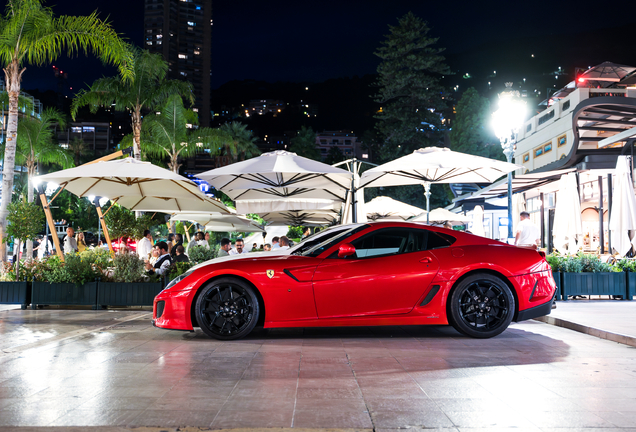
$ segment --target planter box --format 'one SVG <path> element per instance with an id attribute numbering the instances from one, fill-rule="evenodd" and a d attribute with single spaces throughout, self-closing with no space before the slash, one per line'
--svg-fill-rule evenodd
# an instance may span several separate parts
<path id="1" fill-rule="evenodd" d="M 32 287 L 32 308 L 35 309 L 39 305 L 90 305 L 95 306 L 97 298 L 97 282 L 92 282 L 82 285 L 78 285 L 71 283 L 61 283 L 33 282 Z"/>
<path id="2" fill-rule="evenodd" d="M 626 286 L 627 294 L 626 299 L 629 300 L 633 300 L 633 296 L 636 295 L 636 273 L 628 272 L 626 274 L 626 278 L 627 288 Z"/>
<path id="3" fill-rule="evenodd" d="M 611 296 L 615 295 L 626 296 L 627 287 L 625 273 L 621 272 L 617 273 L 574 273 L 564 272 L 562 275 L 562 290 L 563 300 L 567 300 L 567 296 L 580 295 L 588 296 L 591 295 L 607 295 Z"/>
<path id="4" fill-rule="evenodd" d="M 163 288 L 163 283 L 111 283 L 99 282 L 98 287 L 97 306 L 152 306 L 155 297 Z"/>
<path id="5" fill-rule="evenodd" d="M 21 309 L 26 309 L 27 305 L 31 302 L 31 294 L 26 281 L 22 282 L 0 282 L 0 304 L 21 304 Z"/>
<path id="6" fill-rule="evenodd" d="M 552 275 L 555 282 L 557 288 L 555 296 L 557 300 L 561 300 L 562 298 L 562 272 L 552 272 Z"/>

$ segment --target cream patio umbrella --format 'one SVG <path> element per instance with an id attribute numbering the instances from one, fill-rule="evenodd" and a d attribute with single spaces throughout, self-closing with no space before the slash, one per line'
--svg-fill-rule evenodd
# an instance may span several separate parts
<path id="1" fill-rule="evenodd" d="M 277 199 L 265 199 L 237 200 L 235 201 L 237 212 L 242 214 L 253 213 L 258 214 L 274 212 L 302 210 L 317 210 L 340 211 L 342 206 L 342 202 L 329 199 L 314 199 L 294 197 L 282 197 Z"/>
<path id="2" fill-rule="evenodd" d="M 209 198 L 202 193 L 194 182 L 169 170 L 129 157 L 124 159 L 97 162 L 47 174 L 35 178 L 36 183 L 54 183 L 80 197 L 94 196 L 99 197 L 108 197 L 112 202 L 116 202 L 132 210 L 169 212 L 193 210 L 226 213 L 230 212 L 223 203 Z M 98 212 L 104 233 L 112 251 L 107 229 L 99 206 Z M 43 205 L 51 205 L 43 200 Z"/>
<path id="3" fill-rule="evenodd" d="M 582 226 L 580 202 L 579 194 L 577 189 L 575 173 L 569 173 L 561 177 L 556 198 L 553 230 L 552 235 L 554 239 L 554 247 L 563 253 L 573 253 L 578 249 L 577 242 L 578 238 L 583 234 Z"/>
<path id="4" fill-rule="evenodd" d="M 631 239 L 634 235 L 636 228 L 636 198 L 630 174 L 630 168 L 627 156 L 618 156 L 615 173 L 613 191 L 613 200 L 609 225 L 612 247 L 619 255 L 624 256 L 631 250 L 636 238 Z"/>
<path id="5" fill-rule="evenodd" d="M 198 174 L 197 177 L 204 180 L 217 189 L 222 191 L 234 200 L 263 199 L 275 199 L 293 197 L 297 198 L 328 199 L 344 201 L 348 191 L 351 187 L 352 174 L 348 171 L 296 155 L 295 153 L 280 150 L 262 154 L 257 157 Z"/>
<path id="6" fill-rule="evenodd" d="M 255 222 L 249 219 L 237 215 L 203 212 L 176 212 L 171 215 L 170 222 L 187 221 L 195 222 L 204 226 L 207 231 L 226 232 L 238 231 L 243 232 L 265 232 L 264 228 L 260 226 Z"/>
<path id="7" fill-rule="evenodd" d="M 416 150 L 411 154 L 402 157 L 364 172 L 361 177 L 360 187 L 376 187 L 420 184 L 424 185 L 427 204 L 427 211 L 430 211 L 430 185 L 434 183 L 491 183 L 504 175 L 521 167 L 521 166 L 501 161 L 453 151 L 447 148 L 428 147 Z"/>
<path id="8" fill-rule="evenodd" d="M 340 216 L 339 212 L 327 210 L 289 210 L 285 211 L 263 213 L 259 215 L 270 225 L 310 226 L 316 226 L 333 225 L 339 220 Z"/>
<path id="9" fill-rule="evenodd" d="M 407 204 L 386 196 L 379 196 L 364 204 L 364 208 L 367 218 L 374 221 L 379 220 L 391 220 L 404 221 L 416 215 L 422 214 L 423 210 L 420 208 Z"/>
<path id="10" fill-rule="evenodd" d="M 416 222 L 426 222 L 428 217 L 428 222 L 435 222 L 439 223 L 447 221 L 453 223 L 460 223 L 460 224 L 469 222 L 473 220 L 471 217 L 463 215 L 464 214 L 454 213 L 444 208 L 437 208 L 427 213 L 425 212 L 410 220 Z"/>

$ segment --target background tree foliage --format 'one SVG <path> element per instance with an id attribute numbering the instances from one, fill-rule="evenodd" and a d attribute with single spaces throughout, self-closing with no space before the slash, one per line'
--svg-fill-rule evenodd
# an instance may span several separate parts
<path id="1" fill-rule="evenodd" d="M 376 85 L 380 88 L 374 100 L 381 104 L 382 110 L 375 116 L 379 120 L 376 127 L 384 143 L 380 155 L 383 162 L 397 158 L 420 148 L 438 144 L 441 137 L 441 114 L 446 105 L 443 96 L 443 88 L 440 81 L 444 74 L 450 74 L 449 68 L 440 54 L 444 49 L 432 47 L 439 40 L 428 35 L 430 30 L 426 22 L 409 12 L 398 20 L 398 26 L 389 26 L 390 34 L 374 54 L 382 60 L 377 70 L 379 75 Z"/>
<path id="2" fill-rule="evenodd" d="M 471 87 L 464 92 L 456 107 L 456 117 L 450 133 L 451 146 L 452 150 L 465 153 L 501 160 L 505 160 L 503 153 L 498 141 L 489 127 L 490 121 L 490 102 L 487 98 L 480 96 L 476 89 Z"/>
<path id="3" fill-rule="evenodd" d="M 152 219 L 152 215 L 145 214 L 136 219 L 134 212 L 116 204 L 108 211 L 105 216 L 106 223 L 111 239 L 118 239 L 122 237 L 128 237 L 132 239 L 142 239 L 144 229 L 149 229 L 158 223 Z"/>
<path id="4" fill-rule="evenodd" d="M 310 127 L 301 126 L 300 132 L 298 131 L 296 136 L 290 140 L 291 144 L 289 150 L 301 156 L 318 161 L 321 161 L 321 155 L 319 150 L 316 146 L 316 132 Z"/>
<path id="5" fill-rule="evenodd" d="M 376 128 L 377 138 L 369 143 L 374 151 L 374 162 L 381 164 L 411 153 L 418 148 L 439 145 L 443 141 L 442 114 L 447 105 L 444 99 L 444 89 L 440 82 L 443 76 L 452 73 L 440 54 L 444 49 L 434 47 L 438 39 L 429 36 L 428 24 L 410 12 L 398 19 L 398 26 L 389 26 L 390 32 L 375 53 L 382 61 L 377 69 L 379 77 L 375 84 L 379 89 L 374 100 L 381 104 L 381 110 L 376 116 L 377 121 Z M 368 199 L 381 195 L 389 196 L 400 201 L 422 208 L 426 207 L 423 186 L 400 186 L 365 190 L 365 195 Z M 431 185 L 431 208 L 443 206 L 449 202 L 450 188 L 445 185 Z"/>

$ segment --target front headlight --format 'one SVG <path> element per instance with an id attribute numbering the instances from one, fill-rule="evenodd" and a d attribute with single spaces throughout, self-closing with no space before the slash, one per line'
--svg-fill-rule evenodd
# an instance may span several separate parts
<path id="1" fill-rule="evenodd" d="M 178 276 L 169 282 L 163 290 L 168 289 L 172 287 L 187 277 L 192 273 L 192 270 L 189 270 L 184 273 Z"/>

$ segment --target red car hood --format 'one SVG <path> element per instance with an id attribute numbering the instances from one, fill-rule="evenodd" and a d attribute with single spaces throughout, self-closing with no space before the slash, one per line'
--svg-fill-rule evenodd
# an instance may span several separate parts
<path id="1" fill-rule="evenodd" d="M 251 252 L 246 254 L 234 255 L 225 256 L 209 260 L 192 267 L 190 270 L 194 270 L 210 265 L 214 264 L 218 264 L 231 261 L 264 257 L 284 256 L 289 255 L 289 249 L 283 249 L 277 248 L 270 251 L 256 252 Z"/>

